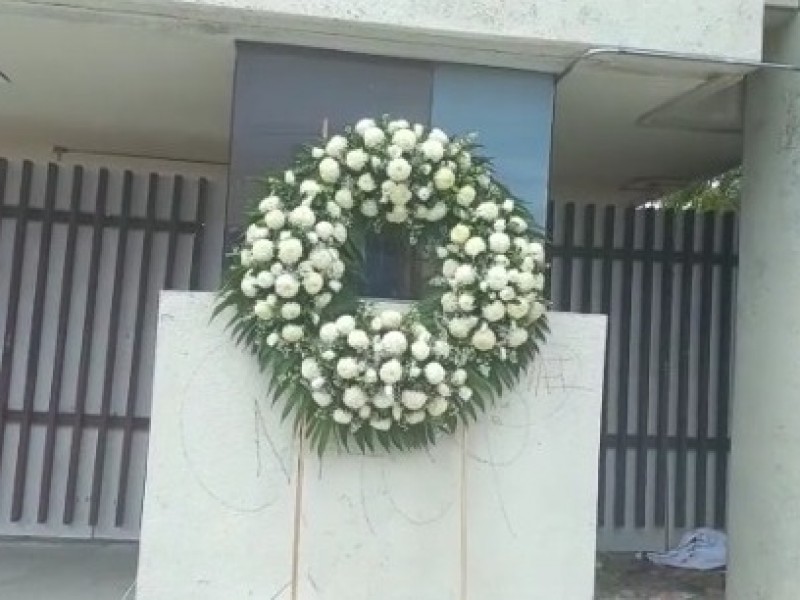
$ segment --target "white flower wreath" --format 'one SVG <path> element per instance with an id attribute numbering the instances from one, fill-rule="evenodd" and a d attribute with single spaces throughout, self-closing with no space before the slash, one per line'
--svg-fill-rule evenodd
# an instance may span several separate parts
<path id="1" fill-rule="evenodd" d="M 262 367 L 272 371 L 271 393 L 285 401 L 284 418 L 294 411 L 295 425 L 321 453 L 333 438 L 346 447 L 352 440 L 361 448 L 416 448 L 434 443 L 439 432 L 453 433 L 460 419 L 465 425 L 498 394 L 511 385 L 534 356 L 547 329 L 543 291 L 545 259 L 542 237 L 522 204 L 494 179 L 489 161 L 477 155 L 473 137 L 451 138 L 441 130 L 387 119 L 364 119 L 318 146 L 301 151 L 292 170 L 266 180 L 264 197 L 255 204 L 240 247 L 235 253 L 214 314 L 234 307 L 231 324 L 235 338 L 253 349 Z M 406 228 L 411 244 L 423 243 L 441 262 L 439 274 L 430 281 L 431 292 L 405 314 L 359 300 L 358 283 L 363 260 L 363 235 L 369 227 L 380 231 L 384 226 Z"/>

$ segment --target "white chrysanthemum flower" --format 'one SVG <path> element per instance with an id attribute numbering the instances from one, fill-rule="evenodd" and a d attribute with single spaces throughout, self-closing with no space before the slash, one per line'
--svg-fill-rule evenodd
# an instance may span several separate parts
<path id="1" fill-rule="evenodd" d="M 271 210 L 277 209 L 281 208 L 281 202 L 280 198 L 274 195 L 271 195 L 262 199 L 259 204 L 259 211 L 265 214 Z"/>
<path id="2" fill-rule="evenodd" d="M 338 424 L 342 425 L 346 425 L 352 422 L 353 418 L 353 414 L 345 409 L 337 408 L 333 410 L 332 416 L 333 420 Z"/>
<path id="3" fill-rule="evenodd" d="M 301 374 L 305 379 L 310 381 L 316 378 L 321 376 L 321 371 L 319 365 L 315 359 L 311 358 L 305 358 L 301 364 Z"/>
<path id="4" fill-rule="evenodd" d="M 319 295 L 314 298 L 314 303 L 317 308 L 323 308 L 329 305 L 332 300 L 332 295 L 326 292 Z"/>
<path id="5" fill-rule="evenodd" d="M 278 209 L 274 209 L 265 214 L 264 220 L 265 224 L 271 229 L 275 230 L 283 228 L 285 224 L 286 220 L 285 215 L 282 211 Z"/>
<path id="6" fill-rule="evenodd" d="M 340 135 L 333 135 L 326 145 L 325 150 L 328 155 L 334 157 L 340 157 L 348 145 L 346 138 Z"/>
<path id="7" fill-rule="evenodd" d="M 452 228 L 450 232 L 450 240 L 457 244 L 463 244 L 470 238 L 471 232 L 469 227 L 463 224 L 458 224 Z"/>
<path id="8" fill-rule="evenodd" d="M 317 391 L 312 393 L 312 399 L 318 406 L 323 407 L 327 407 L 333 402 L 333 398 L 331 394 L 326 392 Z"/>
<path id="9" fill-rule="evenodd" d="M 430 208 L 425 216 L 425 219 L 430 222 L 436 222 L 441 220 L 447 215 L 448 209 L 447 205 L 443 202 L 437 202 L 434 206 Z"/>
<path id="10" fill-rule="evenodd" d="M 271 288 L 274 284 L 275 278 L 273 274 L 269 271 L 261 271 L 256 277 L 258 285 L 265 289 Z"/>
<path id="11" fill-rule="evenodd" d="M 505 219 L 497 219 L 493 224 L 492 226 L 495 232 L 504 232 L 506 228 L 506 224 L 507 224 Z M 510 238 L 509 241 L 510 243 Z"/>
<path id="12" fill-rule="evenodd" d="M 495 347 L 496 341 L 495 333 L 488 327 L 484 326 L 473 334 L 471 341 L 472 345 L 479 351 L 488 351 Z"/>
<path id="13" fill-rule="evenodd" d="M 410 164 L 405 158 L 397 158 L 390 160 L 385 170 L 392 181 L 399 182 L 405 181 L 409 178 L 412 169 Z"/>
<path id="14" fill-rule="evenodd" d="M 335 323 L 325 323 L 320 327 L 319 334 L 320 338 L 324 343 L 329 344 L 333 343 L 337 339 L 339 335 L 339 331 Z"/>
<path id="15" fill-rule="evenodd" d="M 515 216 L 509 220 L 509 226 L 513 232 L 517 233 L 521 233 L 527 230 L 528 227 L 526 222 L 521 217 Z"/>
<path id="16" fill-rule="evenodd" d="M 400 401 L 408 410 L 418 410 L 425 406 L 427 399 L 425 392 L 413 390 L 404 390 L 401 394 Z"/>
<path id="17" fill-rule="evenodd" d="M 497 253 L 506 253 L 510 249 L 511 243 L 509 236 L 507 234 L 500 232 L 494 232 L 489 237 L 489 247 L 492 252 Z"/>
<path id="18" fill-rule="evenodd" d="M 309 257 L 309 261 L 316 271 L 326 271 L 331 268 L 334 259 L 330 251 L 324 248 L 319 248 L 312 251 Z"/>
<path id="19" fill-rule="evenodd" d="M 320 193 L 321 189 L 320 185 L 315 180 L 311 179 L 306 179 L 301 183 L 299 191 L 300 191 L 300 194 L 308 198 L 313 198 Z"/>
<path id="20" fill-rule="evenodd" d="M 295 238 L 288 238 L 278 243 L 278 258 L 286 265 L 291 265 L 297 263 L 303 255 L 303 247 L 301 241 Z"/>
<path id="21" fill-rule="evenodd" d="M 463 339 L 468 336 L 472 328 L 470 321 L 465 318 L 454 318 L 448 324 L 448 330 L 452 336 L 458 339 Z"/>
<path id="22" fill-rule="evenodd" d="M 523 344 L 528 340 L 529 336 L 528 332 L 522 328 L 515 327 L 509 330 L 507 339 L 509 347 L 517 347 Z"/>
<path id="23" fill-rule="evenodd" d="M 402 419 L 404 412 L 403 408 L 401 404 L 397 403 L 397 404 L 393 405 L 391 411 L 392 409 L 392 417 L 395 421 L 399 421 Z"/>
<path id="24" fill-rule="evenodd" d="M 531 322 L 534 322 L 538 320 L 544 315 L 546 311 L 546 306 L 542 303 L 537 301 L 532 303 L 530 311 L 528 317 Z"/>
<path id="25" fill-rule="evenodd" d="M 452 393 L 452 392 L 449 386 L 445 383 L 440 383 L 437 387 L 437 392 L 441 395 L 447 397 L 449 397 Z"/>
<path id="26" fill-rule="evenodd" d="M 355 149 L 347 152 L 345 159 L 346 166 L 351 169 L 359 173 L 366 165 L 369 160 L 369 156 L 363 149 Z"/>
<path id="27" fill-rule="evenodd" d="M 389 122 L 387 126 L 389 133 L 393 133 L 400 129 L 407 129 L 411 127 L 410 123 L 405 119 L 398 119 Z"/>
<path id="28" fill-rule="evenodd" d="M 543 264 L 545 260 L 545 254 L 543 245 L 539 242 L 531 242 L 528 247 L 529 252 L 534 261 L 539 264 Z"/>
<path id="29" fill-rule="evenodd" d="M 395 205 L 393 209 L 385 215 L 388 222 L 395 223 L 403 223 L 408 219 L 409 215 L 408 210 L 403 206 Z"/>
<path id="30" fill-rule="evenodd" d="M 360 207 L 362 214 L 366 216 L 371 218 L 377 216 L 379 209 L 377 202 L 371 199 L 367 199 L 362 202 Z"/>
<path id="31" fill-rule="evenodd" d="M 413 130 L 418 139 L 419 138 L 423 135 L 425 130 L 425 126 L 419 123 L 415 123 L 413 127 Z"/>
<path id="32" fill-rule="evenodd" d="M 346 210 L 348 210 L 352 208 L 354 204 L 352 194 L 350 190 L 345 188 L 337 190 L 334 196 L 334 201 L 341 207 Z"/>
<path id="33" fill-rule="evenodd" d="M 370 173 L 365 173 L 358 178 L 357 183 L 358 187 L 363 191 L 368 192 L 376 190 L 376 185 L 375 181 Z"/>
<path id="34" fill-rule="evenodd" d="M 509 286 L 502 289 L 498 294 L 500 299 L 507 302 L 514 299 L 516 297 L 516 293 L 512 287 Z"/>
<path id="35" fill-rule="evenodd" d="M 392 143 L 405 151 L 413 151 L 417 142 L 417 136 L 411 129 L 399 129 L 393 133 L 392 139 Z"/>
<path id="36" fill-rule="evenodd" d="M 501 302 L 496 300 L 483 307 L 482 314 L 487 321 L 494 322 L 502 319 L 506 313 L 505 305 Z"/>
<path id="37" fill-rule="evenodd" d="M 472 397 L 473 393 L 472 389 L 468 387 L 464 386 L 463 386 L 459 388 L 458 393 L 459 397 L 464 400 L 468 400 Z"/>
<path id="38" fill-rule="evenodd" d="M 403 371 L 402 364 L 396 359 L 392 359 L 382 364 L 379 370 L 379 375 L 382 382 L 389 385 L 399 382 L 403 375 Z"/>
<path id="39" fill-rule="evenodd" d="M 320 162 L 318 169 L 320 177 L 325 183 L 334 183 L 340 178 L 341 170 L 338 161 L 333 158 L 327 157 Z"/>
<path id="40" fill-rule="evenodd" d="M 285 304 L 281 307 L 281 315 L 283 319 L 288 320 L 293 320 L 299 317 L 302 311 L 300 304 L 294 302 L 290 302 Z"/>
<path id="41" fill-rule="evenodd" d="M 438 140 L 429 139 L 421 144 L 421 149 L 425 158 L 433 162 L 438 162 L 444 157 L 444 145 Z"/>
<path id="42" fill-rule="evenodd" d="M 533 288 L 534 290 L 539 291 L 543 290 L 545 282 L 545 278 L 543 273 L 537 273 L 532 277 L 534 277 Z"/>
<path id="43" fill-rule="evenodd" d="M 289 214 L 289 221 L 292 225 L 306 229 L 308 229 L 312 227 L 316 221 L 316 216 L 313 210 L 308 206 L 302 205 L 293 209 Z"/>
<path id="44" fill-rule="evenodd" d="M 251 249 L 243 249 L 240 253 L 240 262 L 242 266 L 248 267 L 252 265 L 253 261 L 253 255 Z"/>
<path id="45" fill-rule="evenodd" d="M 334 226 L 330 222 L 326 221 L 322 221 L 317 223 L 315 227 L 315 231 L 319 239 L 323 241 L 327 241 L 334 233 Z"/>
<path id="46" fill-rule="evenodd" d="M 303 287 L 308 294 L 313 296 L 319 294 L 324 286 L 325 280 L 319 273 L 311 272 L 304 276 L 303 281 Z"/>
<path id="47" fill-rule="evenodd" d="M 291 298 L 297 295 L 300 286 L 296 278 L 292 274 L 284 273 L 277 277 L 275 284 L 275 290 L 278 295 L 284 298 Z"/>
<path id="48" fill-rule="evenodd" d="M 411 352 L 413 356 L 416 360 L 422 361 L 426 360 L 429 356 L 431 352 L 431 348 L 426 342 L 421 340 L 416 340 L 411 346 Z"/>
<path id="49" fill-rule="evenodd" d="M 501 290 L 508 285 L 509 277 L 507 269 L 501 265 L 495 265 L 488 269 L 485 275 L 485 279 L 490 289 L 497 291 Z"/>
<path id="50" fill-rule="evenodd" d="M 395 310 L 387 309 L 382 311 L 379 315 L 383 328 L 390 329 L 394 329 L 399 328 L 402 323 L 403 315 Z"/>
<path id="51" fill-rule="evenodd" d="M 432 196 L 433 190 L 429 186 L 427 187 L 419 188 L 416 192 L 417 197 L 424 202 L 428 200 Z"/>
<path id="52" fill-rule="evenodd" d="M 448 190 L 455 184 L 455 175 L 451 169 L 447 168 L 441 168 L 436 171 L 433 178 L 435 187 L 439 190 Z"/>
<path id="53" fill-rule="evenodd" d="M 278 298 L 275 294 L 271 294 L 267 296 L 266 301 L 269 305 L 275 307 L 278 303 Z"/>
<path id="54" fill-rule="evenodd" d="M 467 185 L 460 188 L 457 194 L 457 203 L 461 205 L 466 207 L 472 204 L 476 197 L 476 190 L 471 185 Z"/>
<path id="55" fill-rule="evenodd" d="M 530 303 L 523 298 L 520 298 L 512 302 L 507 305 L 507 311 L 510 317 L 514 319 L 521 319 L 529 313 L 530 309 Z"/>
<path id="56" fill-rule="evenodd" d="M 433 128 L 428 134 L 428 139 L 436 140 L 443 144 L 448 143 L 449 139 L 445 132 L 438 128 Z"/>
<path id="57" fill-rule="evenodd" d="M 405 417 L 406 421 L 409 425 L 415 425 L 423 422 L 427 418 L 427 413 L 422 410 L 409 412 Z"/>
<path id="58" fill-rule="evenodd" d="M 321 148 L 317 147 L 313 147 L 311 151 L 311 154 L 313 158 L 319 159 L 325 156 L 325 150 Z"/>
<path id="59" fill-rule="evenodd" d="M 258 239 L 253 243 L 252 250 L 252 259 L 258 262 L 265 262 L 269 260 L 273 257 L 274 250 L 274 246 L 272 241 L 265 239 Z"/>
<path id="60" fill-rule="evenodd" d="M 354 330 L 356 326 L 356 322 L 354 317 L 350 315 L 341 315 L 336 321 L 336 326 L 340 334 L 345 335 L 349 335 L 350 332 Z"/>
<path id="61" fill-rule="evenodd" d="M 388 418 L 381 418 L 373 417 L 369 422 L 371 427 L 378 431 L 388 431 L 391 427 L 392 420 Z"/>
<path id="62" fill-rule="evenodd" d="M 382 339 L 383 348 L 388 354 L 397 356 L 403 354 L 408 347 L 408 343 L 404 334 L 399 331 L 390 331 L 383 336 Z"/>
<path id="63" fill-rule="evenodd" d="M 502 209 L 506 212 L 512 212 L 514 208 L 514 202 L 512 199 L 508 198 L 503 201 L 502 205 Z"/>
<path id="64" fill-rule="evenodd" d="M 480 203 L 475 211 L 477 217 L 489 222 L 495 221 L 499 215 L 499 209 L 496 203 L 488 201 Z"/>
<path id="65" fill-rule="evenodd" d="M 389 199 L 392 204 L 399 205 L 405 205 L 413 198 L 413 194 L 406 184 L 398 184 L 393 186 L 392 186 L 388 193 Z"/>
<path id="66" fill-rule="evenodd" d="M 353 348 L 357 350 L 366 350 L 370 345 L 370 339 L 366 332 L 360 329 L 355 329 L 348 334 L 348 344 Z"/>
<path id="67" fill-rule="evenodd" d="M 474 310 L 476 301 L 475 297 L 471 294 L 468 293 L 464 293 L 459 296 L 458 301 L 459 309 L 465 312 L 470 312 Z"/>
<path id="68" fill-rule="evenodd" d="M 442 296 L 440 301 L 444 312 L 448 313 L 457 311 L 459 306 L 458 303 L 458 297 L 454 293 L 450 292 L 445 292 Z"/>
<path id="69" fill-rule="evenodd" d="M 454 276 L 457 268 L 459 264 L 456 260 L 452 259 L 446 259 L 442 265 L 442 273 L 445 277 L 450 278 Z"/>
<path id="70" fill-rule="evenodd" d="M 371 400 L 372 404 L 378 409 L 386 409 L 390 407 L 394 404 L 394 398 L 390 395 L 385 393 L 385 391 L 379 391 Z"/>
<path id="71" fill-rule="evenodd" d="M 537 282 L 535 277 L 533 273 L 527 272 L 521 272 L 516 283 L 516 284 L 519 289 L 524 292 L 530 291 L 534 289 Z"/>
<path id="72" fill-rule="evenodd" d="M 342 213 L 342 209 L 338 204 L 333 201 L 328 201 L 326 204 L 326 211 L 329 216 L 334 219 L 338 219 Z"/>
<path id="73" fill-rule="evenodd" d="M 271 306 L 264 300 L 258 300 L 255 304 L 254 309 L 254 313 L 259 319 L 264 320 L 269 320 L 273 318 L 274 314 Z"/>
<path id="74" fill-rule="evenodd" d="M 355 132 L 361 135 L 368 129 L 376 126 L 374 119 L 368 118 L 363 118 L 358 121 L 354 127 Z"/>
<path id="75" fill-rule="evenodd" d="M 446 374 L 444 367 L 439 362 L 429 362 L 424 369 L 425 376 L 428 382 L 433 385 L 438 385 L 444 381 Z"/>
<path id="76" fill-rule="evenodd" d="M 447 410 L 449 406 L 449 401 L 445 398 L 440 396 L 436 398 L 428 404 L 427 409 L 429 414 L 434 417 L 438 417 L 444 414 Z"/>
<path id="77" fill-rule="evenodd" d="M 465 286 L 472 285 L 476 280 L 476 273 L 474 267 L 470 264 L 463 264 L 458 266 L 454 275 L 455 282 L 460 286 Z"/>
<path id="78" fill-rule="evenodd" d="M 345 265 L 343 261 L 336 258 L 331 265 L 329 269 L 330 274 L 332 278 L 336 279 L 340 279 L 344 275 L 345 271 Z"/>
<path id="79" fill-rule="evenodd" d="M 442 340 L 437 340 L 433 346 L 434 354 L 442 358 L 447 358 L 449 355 L 451 350 L 450 346 L 446 341 Z"/>
<path id="80" fill-rule="evenodd" d="M 280 274 L 284 271 L 284 268 L 282 264 L 278 262 L 274 262 L 270 267 L 270 271 L 276 276 Z"/>
<path id="81" fill-rule="evenodd" d="M 336 371 L 339 376 L 344 379 L 352 379 L 358 376 L 360 371 L 358 363 L 355 358 L 349 357 L 344 357 L 337 362 Z"/>
<path id="82" fill-rule="evenodd" d="M 466 382 L 467 378 L 467 372 L 463 369 L 458 369 L 451 375 L 451 381 L 454 385 L 458 386 L 462 385 Z"/>
<path id="83" fill-rule="evenodd" d="M 486 251 L 486 243 L 483 238 L 475 236 L 469 239 L 464 245 L 464 252 L 469 256 L 473 258 Z"/>
<path id="84" fill-rule="evenodd" d="M 362 135 L 366 147 L 370 148 L 374 148 L 382 144 L 385 140 L 385 133 L 381 128 L 374 126 L 364 129 Z"/>
<path id="85" fill-rule="evenodd" d="M 257 295 L 259 290 L 257 284 L 257 279 L 251 275 L 245 275 L 242 279 L 240 284 L 240 288 L 243 294 L 247 297 L 252 298 Z"/>
<path id="86" fill-rule="evenodd" d="M 286 184 L 293 185 L 296 181 L 294 172 L 291 170 L 287 170 L 284 174 L 284 181 Z"/>
<path id="87" fill-rule="evenodd" d="M 304 331 L 302 326 L 297 325 L 293 324 L 288 324 L 283 327 L 281 331 L 281 337 L 286 341 L 292 343 L 296 342 L 302 339 L 304 335 Z"/>
<path id="88" fill-rule="evenodd" d="M 347 229 L 343 223 L 336 223 L 334 226 L 334 232 L 333 234 L 335 239 L 340 243 L 344 243 L 347 239 L 348 235 L 347 233 Z"/>

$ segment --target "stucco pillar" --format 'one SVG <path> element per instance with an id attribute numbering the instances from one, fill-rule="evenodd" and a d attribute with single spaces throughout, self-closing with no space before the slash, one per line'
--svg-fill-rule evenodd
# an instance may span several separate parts
<path id="1" fill-rule="evenodd" d="M 733 409 L 729 531 L 730 541 L 728 596 L 729 600 L 796 600 L 800 591 L 800 74 L 763 72 L 747 80 L 745 127 L 744 173 L 736 331 L 735 392 Z M 800 23 L 797 19 L 767 41 L 766 56 L 770 60 L 800 64 Z"/>

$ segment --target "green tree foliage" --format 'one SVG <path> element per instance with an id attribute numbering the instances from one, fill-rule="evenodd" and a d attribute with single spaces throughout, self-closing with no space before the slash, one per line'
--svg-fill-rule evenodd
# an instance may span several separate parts
<path id="1" fill-rule="evenodd" d="M 717 176 L 692 183 L 683 189 L 666 196 L 659 202 L 659 206 L 666 209 L 673 209 L 684 210 L 693 209 L 699 211 L 718 211 L 737 210 L 740 204 L 742 175 L 741 166 Z"/>

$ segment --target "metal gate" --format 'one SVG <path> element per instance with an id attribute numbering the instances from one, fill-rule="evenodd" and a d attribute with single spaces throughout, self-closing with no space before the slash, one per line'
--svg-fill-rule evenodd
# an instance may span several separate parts
<path id="1" fill-rule="evenodd" d="M 0 355 L 0 534 L 116 538 L 137 538 L 146 452 L 157 297 L 160 289 L 197 289 L 214 284 L 220 248 L 209 248 L 207 224 L 214 223 L 212 247 L 221 244 L 223 186 L 201 177 L 65 166 L 0 159 L 0 334 L 4 343 Z"/>
<path id="2" fill-rule="evenodd" d="M 548 222 L 552 262 L 551 293 L 556 310 L 609 314 L 609 329 L 599 471 L 599 547 L 606 549 L 664 548 L 685 529 L 703 525 L 725 527 L 731 381 L 733 315 L 737 259 L 737 226 L 735 213 L 702 213 L 570 204 L 549 205 Z"/>

